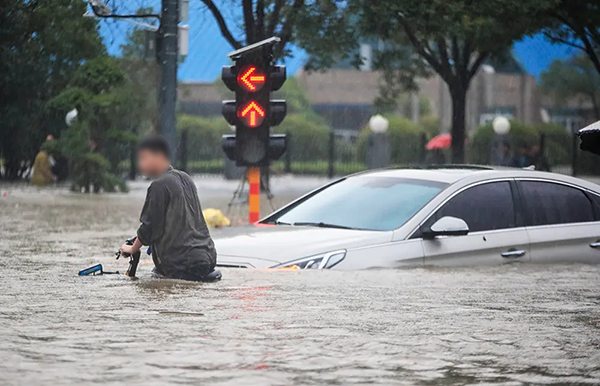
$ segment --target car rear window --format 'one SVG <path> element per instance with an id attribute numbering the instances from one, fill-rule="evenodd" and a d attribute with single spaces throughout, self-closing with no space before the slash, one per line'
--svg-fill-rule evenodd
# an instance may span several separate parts
<path id="1" fill-rule="evenodd" d="M 594 213 L 592 204 L 584 192 L 576 188 L 550 182 L 534 181 L 520 181 L 521 193 L 522 193 L 527 211 L 526 216 L 526 225 L 531 226 L 587 222 L 594 221 Z"/>

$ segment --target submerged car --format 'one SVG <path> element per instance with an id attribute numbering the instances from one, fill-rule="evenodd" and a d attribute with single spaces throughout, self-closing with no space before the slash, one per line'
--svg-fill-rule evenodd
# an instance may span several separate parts
<path id="1" fill-rule="evenodd" d="M 478 167 L 449 167 L 434 169 L 403 169 L 366 172 L 339 179 L 307 194 L 253 225 L 224 229 L 213 234 L 218 252 L 218 267 L 319 269 L 344 269 L 391 268 L 413 266 L 467 266 L 500 264 L 512 262 L 553 263 L 600 263 L 600 186 L 580 179 L 551 173 L 517 169 L 497 169 Z"/>

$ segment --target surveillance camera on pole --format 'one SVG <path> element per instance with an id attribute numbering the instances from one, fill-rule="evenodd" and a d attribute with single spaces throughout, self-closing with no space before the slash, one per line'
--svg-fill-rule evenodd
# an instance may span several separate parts
<path id="1" fill-rule="evenodd" d="M 180 31 L 178 27 L 179 21 L 179 0 L 161 0 L 161 13 L 113 14 L 113 10 L 101 0 L 88 0 L 92 11 L 96 17 L 117 19 L 122 20 L 146 18 L 153 18 L 158 20 L 160 24 L 157 31 L 156 45 L 152 44 L 152 48 L 156 48 L 158 61 L 161 69 L 160 85 L 158 94 L 159 100 L 159 131 L 169 142 L 172 149 L 177 149 L 175 130 L 176 120 L 177 84 L 178 45 L 187 46 L 187 41 L 177 42 Z M 144 23 L 132 22 L 134 24 L 153 31 L 156 27 Z M 185 37 L 187 40 L 188 32 L 187 28 L 183 28 Z M 88 16 L 88 12 L 84 16 Z"/>
<path id="2" fill-rule="evenodd" d="M 105 17 L 111 15 L 113 11 L 109 6 L 102 1 L 100 0 L 90 0 L 89 3 L 93 10 L 96 15 Z"/>

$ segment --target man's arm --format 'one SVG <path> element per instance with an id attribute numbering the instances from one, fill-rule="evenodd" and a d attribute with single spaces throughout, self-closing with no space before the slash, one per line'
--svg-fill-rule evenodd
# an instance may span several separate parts
<path id="1" fill-rule="evenodd" d="M 123 255 L 131 255 L 139 251 L 143 245 L 139 238 L 136 238 L 133 245 L 123 244 L 120 250 Z"/>
<path id="2" fill-rule="evenodd" d="M 169 199 L 167 188 L 161 184 L 153 183 L 148 189 L 146 200 L 140 218 L 141 224 L 137 232 L 137 239 L 135 245 L 151 245 L 161 237 L 164 232 L 166 212 Z"/>

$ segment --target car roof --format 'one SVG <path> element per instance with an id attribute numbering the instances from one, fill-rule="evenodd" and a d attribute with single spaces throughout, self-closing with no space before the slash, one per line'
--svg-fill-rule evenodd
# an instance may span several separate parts
<path id="1" fill-rule="evenodd" d="M 500 178 L 526 178 L 552 180 L 580 186 L 595 191 L 600 191 L 600 186 L 590 182 L 576 178 L 560 174 L 526 169 L 502 167 L 495 167 L 471 165 L 442 165 L 438 166 L 374 170 L 356 174 L 352 177 L 383 177 L 406 178 L 440 182 L 449 184 L 453 184 L 463 180 L 466 183 L 489 180 Z"/>

